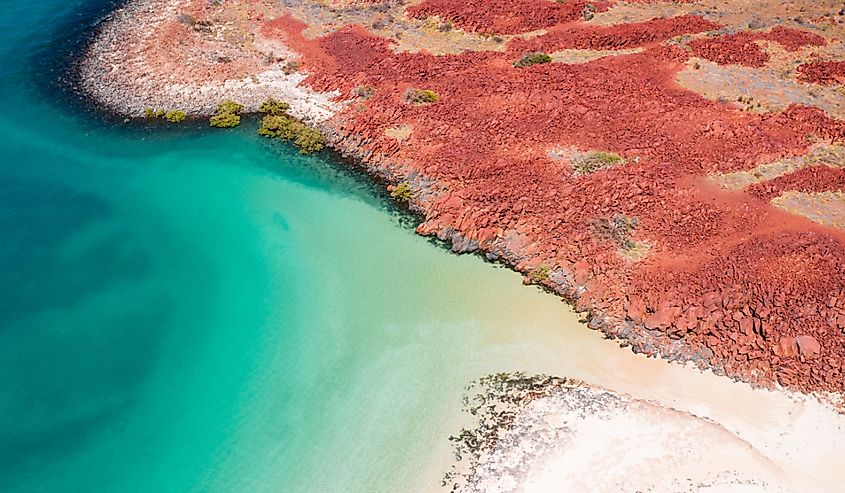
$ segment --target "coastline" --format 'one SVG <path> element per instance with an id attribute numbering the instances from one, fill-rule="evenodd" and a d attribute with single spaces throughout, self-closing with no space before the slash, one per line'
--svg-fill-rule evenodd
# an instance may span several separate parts
<path id="1" fill-rule="evenodd" d="M 290 113 L 302 120 L 316 124 L 332 116 L 337 110 L 337 105 L 330 100 L 338 94 L 319 94 L 301 86 L 306 75 L 285 72 L 284 65 L 297 58 L 296 54 L 286 51 L 275 54 L 270 61 L 251 51 L 237 50 L 213 55 L 217 57 L 237 56 L 237 66 L 221 77 L 215 77 L 209 68 L 193 59 L 195 69 L 181 74 L 179 81 L 162 75 L 162 67 L 149 67 L 147 58 L 153 55 L 148 51 L 160 46 L 162 33 L 156 28 L 180 15 L 190 16 L 182 8 L 186 2 L 179 0 L 128 0 L 102 22 L 76 68 L 83 91 L 107 110 L 124 117 L 142 117 L 145 108 L 178 109 L 193 117 L 207 117 L 215 112 L 220 101 L 227 99 L 236 99 L 244 105 L 245 111 L 255 113 L 262 102 L 271 97 L 282 99 L 291 105 Z M 134 43 L 120 43 L 124 36 L 130 31 L 141 38 Z M 123 71 L 127 63 L 133 66 L 133 72 Z M 190 27 L 186 16 L 182 27 Z"/>
<path id="2" fill-rule="evenodd" d="M 397 156 L 404 142 L 386 140 L 365 123 L 358 122 L 355 106 L 369 104 L 366 100 L 346 97 L 350 80 L 332 87 L 319 75 L 319 68 L 310 66 L 288 73 L 289 62 L 321 56 L 311 40 L 296 34 L 304 28 L 282 11 L 250 12 L 242 27 L 259 34 L 245 47 L 236 50 L 239 63 L 222 74 L 180 74 L 183 80 L 173 83 L 166 76 L 174 71 L 171 61 L 159 53 L 147 59 L 143 50 L 125 59 L 159 63 L 151 66 L 142 64 L 141 72 L 149 72 L 150 77 L 140 77 L 119 63 L 106 70 L 107 62 L 123 58 L 119 33 L 134 32 L 141 23 L 147 34 L 137 46 L 143 46 L 163 23 L 173 25 L 179 5 L 193 6 L 192 0 L 138 0 L 129 2 L 104 24 L 79 67 L 85 91 L 111 111 L 129 117 L 139 117 L 145 107 L 181 109 L 196 119 L 212 114 L 221 99 L 236 99 L 251 113 L 269 96 L 291 103 L 291 114 L 322 130 L 331 148 L 378 180 L 394 184 L 409 183 L 414 193 L 408 207 L 423 218 L 416 232 L 447 242 L 455 253 L 474 252 L 523 274 L 525 283 L 534 283 L 571 303 L 591 328 L 635 352 L 684 364 L 679 385 L 687 387 L 693 371 L 708 370 L 698 382 L 709 391 L 701 402 L 691 395 L 695 385 L 677 395 L 637 394 L 639 383 L 622 384 L 613 391 L 631 394 L 630 398 L 657 413 L 681 413 L 682 419 L 707 428 L 704 435 L 717 436 L 730 426 L 730 436 L 770 458 L 773 453 L 779 468 L 790 462 L 789 449 L 794 446 L 806 451 L 809 444 L 785 443 L 776 427 L 796 425 L 787 418 L 796 411 L 803 419 L 810 415 L 824 416 L 811 436 L 821 437 L 841 425 L 832 407 L 813 403 L 813 398 L 791 395 L 784 387 L 814 394 L 824 400 L 826 391 L 834 392 L 829 401 L 834 403 L 842 382 L 817 370 L 836 355 L 826 355 L 826 361 L 796 345 L 794 355 L 782 354 L 784 337 L 771 339 L 759 325 L 766 308 L 737 305 L 730 288 L 702 301 L 705 314 L 725 314 L 726 320 L 732 319 L 758 351 L 773 351 L 781 367 L 756 366 L 755 359 L 738 359 L 724 347 L 738 342 L 724 323 L 725 333 L 700 337 L 679 337 L 673 332 L 681 307 L 663 304 L 646 306 L 642 299 L 616 293 L 594 281 L 604 273 L 577 255 L 568 254 L 566 262 L 559 257 L 545 279 L 532 279 L 532 274 L 547 251 L 537 243 L 536 228 L 521 220 L 507 229 L 484 225 L 465 193 L 461 180 L 440 178 Z M 714 376 L 721 374 L 753 386 L 780 390 L 769 402 L 780 407 L 779 423 L 755 429 L 745 409 L 732 409 L 731 403 L 714 404 L 715 389 L 738 385 Z M 757 405 L 766 399 L 761 390 L 744 390 L 738 393 Z M 270 32 L 260 30 L 270 19 L 282 19 Z M 166 4 L 169 18 L 151 5 Z M 684 305 L 685 310 L 701 309 L 694 303 Z M 753 335 L 744 325 L 753 318 Z M 707 420 L 719 423 L 715 432 Z M 180 60 L 181 66 L 191 66 L 188 60 Z M 825 350 L 832 350 L 827 340 L 823 341 Z M 839 302 L 828 307 L 835 313 Z M 799 470 L 797 476 L 812 477 Z M 203 12 L 190 12 L 198 18 Z M 561 372 L 561 376 L 580 378 Z"/>
<path id="3" fill-rule="evenodd" d="M 358 113 L 371 102 L 345 96 L 353 80 L 338 80 L 321 73 L 327 47 L 300 33 L 306 26 L 289 14 L 301 15 L 308 3 L 290 2 L 283 7 L 268 3 L 239 4 L 226 9 L 188 0 L 140 0 L 129 3 L 108 20 L 92 43 L 80 67 L 85 91 L 117 114 L 139 117 L 145 107 L 183 110 L 196 119 L 211 114 L 221 99 L 238 99 L 250 113 L 269 95 L 290 102 L 292 115 L 322 130 L 332 148 L 381 181 L 409 184 L 414 194 L 408 206 L 423 218 L 417 232 L 450 243 L 455 253 L 478 252 L 525 275 L 526 282 L 533 282 L 573 303 L 592 327 L 634 351 L 693 364 L 758 386 L 828 391 L 841 391 L 838 366 L 830 367 L 820 361 L 839 361 L 835 336 L 839 301 L 818 300 L 825 311 L 817 315 L 833 321 L 830 329 L 803 332 L 798 320 L 784 319 L 783 312 L 794 313 L 797 308 L 776 298 L 748 299 L 737 291 L 738 286 L 718 286 L 696 301 L 696 295 L 678 295 L 682 280 L 638 294 L 614 278 L 629 278 L 642 264 L 623 260 L 618 273 L 606 270 L 620 261 L 604 254 L 581 254 L 559 241 L 547 246 L 548 236 L 534 222 L 515 213 L 501 225 L 481 216 L 491 208 L 472 203 L 461 180 L 424 167 L 406 157 L 416 151 L 400 138 L 393 140 L 373 130 L 391 125 L 389 121 L 367 122 L 366 111 Z M 327 26 L 328 36 L 345 36 L 344 46 L 360 45 L 374 51 L 382 49 L 359 31 Z M 336 12 L 378 12 L 379 1 L 362 7 L 337 1 Z M 160 43 L 156 36 L 166 36 L 192 47 L 188 49 Z M 141 31 L 142 36 L 131 43 L 120 43 L 122 33 Z M 542 280 L 532 279 L 532 272 L 545 264 L 549 274 Z M 197 53 L 218 57 L 211 62 L 197 58 Z"/>

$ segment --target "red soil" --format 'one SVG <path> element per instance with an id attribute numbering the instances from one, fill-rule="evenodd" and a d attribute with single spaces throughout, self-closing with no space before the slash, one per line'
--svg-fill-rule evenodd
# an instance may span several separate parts
<path id="1" fill-rule="evenodd" d="M 564 2 L 525 0 L 426 0 L 421 3 L 408 9 L 409 15 L 421 18 L 436 15 L 451 21 L 462 30 L 495 34 L 515 34 L 537 30 L 563 23 L 581 19 L 585 5 L 590 4 L 596 7 L 597 13 L 606 10 L 611 3 L 603 0 L 595 1 L 575 0 Z"/>
<path id="2" fill-rule="evenodd" d="M 653 19 L 645 22 L 610 26 L 597 26 L 585 24 L 559 26 L 551 29 L 547 34 L 533 38 L 512 40 L 508 46 L 509 50 L 522 53 L 535 51 L 550 52 L 567 49 L 616 50 L 643 46 L 661 42 L 676 36 L 689 33 L 696 33 L 719 29 L 720 25 L 693 15 L 685 15 L 676 17 Z"/>
<path id="3" fill-rule="evenodd" d="M 845 84 L 845 61 L 836 61 L 820 62 L 818 61 L 804 64 L 798 67 L 799 79 L 804 82 L 825 85 Z"/>
<path id="4" fill-rule="evenodd" d="M 770 200 L 786 191 L 815 192 L 834 191 L 845 191 L 845 172 L 840 168 L 834 168 L 826 166 L 815 166 L 801 169 L 795 172 L 777 178 L 767 182 L 759 183 L 747 189 L 748 193 L 766 200 Z"/>
<path id="5" fill-rule="evenodd" d="M 816 34 L 796 29 L 778 26 L 765 33 L 756 33 L 756 39 L 769 41 L 778 43 L 785 49 L 789 51 L 796 51 L 807 46 L 823 46 L 827 43 L 824 38 Z"/>
<path id="6" fill-rule="evenodd" d="M 771 41 L 779 44 L 788 51 L 796 51 L 806 46 L 821 46 L 825 44 L 824 38 L 812 33 L 795 29 L 778 26 L 768 32 L 758 33 L 741 32 L 734 34 L 695 40 L 689 44 L 696 56 L 710 60 L 722 65 L 741 65 L 758 68 L 763 66 L 769 61 L 769 56 L 754 41 Z"/>
<path id="7" fill-rule="evenodd" d="M 590 311 L 608 334 L 629 339 L 638 350 L 698 361 L 761 385 L 777 381 L 803 389 L 842 389 L 845 378 L 845 346 L 840 328 L 845 328 L 845 235 L 782 212 L 759 199 L 771 192 L 730 192 L 707 185 L 706 174 L 755 168 L 760 163 L 806 152 L 808 133 L 828 140 L 845 138 L 845 122 L 832 120 L 819 110 L 794 106 L 781 113 L 751 114 L 680 88 L 673 79 L 691 55 L 682 48 L 653 44 L 670 36 L 714 28 L 708 21 L 686 16 L 612 28 L 558 27 L 537 40 L 512 42 L 511 53 L 475 52 L 441 56 L 392 52 L 388 41 L 351 26 L 313 41 L 299 35 L 302 25 L 284 17 L 266 25 L 263 34 L 283 36 L 288 45 L 302 53 L 311 73 L 308 82 L 318 89 L 341 89 L 347 96 L 356 85 L 373 86 L 376 94 L 333 119 L 328 130 L 335 146 L 364 159 L 372 169 L 419 187 L 417 199 L 426 219 L 417 231 L 452 240 L 456 250 L 477 248 L 505 259 L 523 273 L 542 263 L 556 274 L 544 284 L 575 300 L 577 309 Z M 548 63 L 519 69 L 513 66 L 513 50 L 535 49 L 533 43 L 548 50 L 569 46 L 597 48 L 647 46 L 645 52 L 577 64 Z M 616 214 L 640 218 L 634 239 L 652 244 L 647 259 L 635 263 L 617 254 L 618 245 L 596 233 L 594 222 Z M 549 158 L 549 149 L 567 147 L 618 152 L 627 163 L 584 176 L 575 176 L 566 162 Z M 476 2 L 427 2 L 421 6 L 451 6 L 473 29 L 489 29 L 497 23 L 496 8 Z M 441 100 L 429 105 L 406 104 L 402 95 L 411 87 L 436 90 Z M 820 343 L 820 353 L 784 354 L 781 349 L 803 334 Z M 529 8 L 510 29 L 526 30 L 548 22 Z M 404 123 L 414 130 L 403 143 L 385 135 L 385 130 Z M 817 170 L 800 179 L 800 186 L 813 188 L 828 179 Z M 794 40 L 799 36 L 780 31 L 767 37 Z M 501 9 L 523 7 L 523 2 L 505 2 Z M 778 188 L 793 186 L 786 178 Z M 733 40 L 759 35 L 733 35 Z"/>

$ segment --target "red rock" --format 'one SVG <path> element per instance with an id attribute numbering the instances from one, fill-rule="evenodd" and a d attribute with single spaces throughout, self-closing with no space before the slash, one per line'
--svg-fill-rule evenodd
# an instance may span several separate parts
<path id="1" fill-rule="evenodd" d="M 729 374 L 749 378 L 751 366 L 738 352 L 775 367 L 800 354 L 795 338 L 785 336 L 836 323 L 845 329 L 845 313 L 832 313 L 831 296 L 845 300 L 845 235 L 772 208 L 767 199 L 782 191 L 794 189 L 817 191 L 845 187 L 845 172 L 821 165 L 783 176 L 744 193 L 726 192 L 708 184 L 707 174 L 748 170 L 761 164 L 808 151 L 808 133 L 830 141 L 845 139 L 845 121 L 832 119 L 821 109 L 793 105 L 781 112 L 747 113 L 679 87 L 675 77 L 691 54 L 676 46 L 659 45 L 662 33 L 642 28 L 663 26 L 671 32 L 691 19 L 665 19 L 609 28 L 578 21 L 565 25 L 541 12 L 558 14 L 579 1 L 539 6 L 535 0 L 428 0 L 415 4 L 422 16 L 436 11 L 468 29 L 504 32 L 542 24 L 549 30 L 541 43 L 586 46 L 646 46 L 642 52 L 577 64 L 551 63 L 518 70 L 512 65 L 517 50 L 536 40 L 513 39 L 503 51 L 465 52 L 442 56 L 393 51 L 389 42 L 358 27 L 341 27 L 324 36 L 306 40 L 291 17 L 276 23 L 281 36 L 303 55 L 311 87 L 348 94 L 357 85 L 372 85 L 377 91 L 361 111 L 346 110 L 325 123 L 346 138 L 355 152 L 362 141 L 349 134 L 371 135 L 369 169 L 393 180 L 412 175 L 433 185 L 419 232 L 447 236 L 446 230 L 480 240 L 482 252 L 506 252 L 504 260 L 516 265 L 528 258 L 569 269 L 574 285 L 590 284 L 592 294 L 583 299 L 593 307 L 616 306 L 618 315 L 675 337 L 688 330 L 685 350 L 704 343 L 713 351 L 712 364 L 724 366 Z M 633 239 L 652 241 L 653 248 L 642 262 L 619 257 L 616 244 L 598 239 L 590 224 L 622 213 L 640 220 Z M 549 148 L 569 145 L 581 151 L 602 150 L 623 154 L 628 163 L 586 176 L 573 176 L 567 163 L 548 158 Z M 777 29 L 767 32 L 748 32 L 727 41 L 748 49 L 748 53 L 718 52 L 726 37 L 715 38 L 714 54 L 755 58 L 755 39 L 773 40 L 788 49 L 821 42 L 808 32 Z M 803 388 L 841 389 L 844 384 L 824 371 L 833 366 L 818 358 L 804 365 L 808 371 L 786 375 L 789 381 Z M 408 87 L 428 87 L 442 94 L 438 103 L 419 107 L 403 103 L 402 93 Z M 403 123 L 414 127 L 413 145 L 399 146 L 382 136 L 385 128 Z M 825 357 L 845 361 L 845 335 L 825 333 Z M 498 12 L 489 5 L 518 10 L 520 20 L 500 30 Z M 648 315 L 645 300 L 671 299 L 671 303 Z M 611 300 L 630 296 L 624 310 Z M 805 342 L 801 354 L 810 355 L 810 344 Z M 683 319 L 678 319 L 682 306 L 689 308 Z M 766 355 L 757 351 L 765 341 Z"/>
<path id="2" fill-rule="evenodd" d="M 801 355 L 807 358 L 813 358 L 821 352 L 821 346 L 815 337 L 807 335 L 802 335 L 795 338 Z"/>
<path id="3" fill-rule="evenodd" d="M 642 323 L 643 320 L 646 313 L 646 305 L 644 300 L 640 298 L 635 297 L 631 297 L 628 304 L 627 309 L 627 314 L 628 318 L 637 323 Z"/>
<path id="4" fill-rule="evenodd" d="M 790 358 L 798 356 L 799 350 L 796 338 L 789 336 L 785 336 L 780 338 L 778 343 L 774 349 L 775 354 L 781 357 Z"/>

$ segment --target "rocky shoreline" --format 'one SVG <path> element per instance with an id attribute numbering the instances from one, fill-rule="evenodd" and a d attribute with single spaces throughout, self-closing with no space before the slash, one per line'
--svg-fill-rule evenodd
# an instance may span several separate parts
<path id="1" fill-rule="evenodd" d="M 792 217 L 755 198 L 736 198 L 698 179 L 704 169 L 728 172 L 807 151 L 806 133 L 835 147 L 845 136 L 845 124 L 815 108 L 789 107 L 781 113 L 758 116 L 681 91 L 669 77 L 693 64 L 688 51 L 720 61 L 737 46 L 712 42 L 737 31 L 715 29 L 716 24 L 740 24 L 734 11 L 695 13 L 708 2 L 693 2 L 659 23 L 648 21 L 615 26 L 627 5 L 606 4 L 587 27 L 566 11 L 561 26 L 548 26 L 547 34 L 527 40 L 508 32 L 490 52 L 487 38 L 435 24 L 394 1 L 210 2 L 194 0 L 131 0 L 104 23 L 79 67 L 85 91 L 111 111 L 136 118 L 147 108 L 179 109 L 196 118 L 211 114 L 222 99 L 236 99 L 252 112 L 269 96 L 289 102 L 292 115 L 320 128 L 333 148 L 388 183 L 407 184 L 413 193 L 408 205 L 424 219 L 416 231 L 451 243 L 453 252 L 478 252 L 523 273 L 526 279 L 571 301 L 590 326 L 638 352 L 693 364 L 763 387 L 784 386 L 804 391 L 842 391 L 845 377 L 845 281 L 840 272 L 845 259 L 842 233 Z M 654 144 L 602 135 L 593 129 L 572 131 L 621 154 L 624 165 L 580 178 L 566 170 L 570 154 L 548 151 L 549 139 L 577 126 L 551 98 L 532 98 L 535 114 L 517 99 L 499 95 L 496 103 L 527 112 L 519 120 L 488 108 L 486 95 L 454 89 L 461 80 L 486 88 L 486 77 L 532 99 L 531 86 L 573 76 L 596 78 L 619 72 L 632 80 L 608 80 L 624 98 L 654 98 L 656 108 L 683 108 L 703 115 L 693 143 L 709 142 L 700 154 L 684 154 L 684 135 L 650 136 Z M 578 65 L 552 63 L 557 73 L 513 69 L 508 61 L 510 43 L 580 49 L 586 38 L 591 49 L 641 48 Z M 788 49 L 772 48 L 772 65 L 802 50 L 831 58 L 841 46 L 827 39 L 840 32 L 777 27 L 760 20 L 760 38 Z M 407 88 L 427 83 L 441 92 L 441 101 L 430 106 L 410 105 L 401 99 Z M 564 121 L 542 135 L 507 137 L 546 113 Z M 793 181 L 811 189 L 821 186 L 803 167 Z M 655 94 L 628 94 L 630 83 L 666 88 Z M 615 132 L 647 131 L 639 120 L 621 124 L 627 131 L 602 123 Z M 678 158 L 692 164 L 677 177 L 666 173 Z M 414 49 L 445 50 L 454 45 L 464 51 L 439 57 Z M 636 81 L 643 66 L 657 69 L 648 81 Z M 489 129 L 468 117 L 473 111 L 486 114 Z M 367 28 L 345 24 L 347 18 L 373 20 Z M 617 218 L 637 219 L 629 230 L 619 230 Z M 650 5 L 641 5 L 636 14 L 648 20 Z M 581 104 L 580 120 L 595 114 Z M 708 40 L 677 47 L 695 36 Z M 674 115 L 668 125 L 683 126 Z"/>
<path id="2" fill-rule="evenodd" d="M 193 16 L 202 17 L 205 7 L 192 5 L 182 0 L 130 0 L 103 21 L 94 40 L 90 44 L 78 66 L 82 89 L 103 107 L 121 116 L 142 117 L 146 108 L 184 111 L 187 115 L 198 118 L 212 115 L 221 101 L 228 99 L 238 100 L 248 112 L 256 112 L 261 103 L 272 97 L 289 102 L 291 115 L 314 124 L 327 120 L 337 112 L 338 105 L 331 101 L 338 93 L 317 94 L 301 84 L 307 75 L 285 69 L 300 56 L 278 45 L 262 47 L 263 51 L 230 46 L 215 37 L 226 38 L 225 30 L 206 40 L 180 68 L 178 74 L 169 74 L 164 67 L 173 62 L 158 56 L 166 56 L 168 44 L 180 42 L 178 38 L 204 32 Z M 219 59 L 225 61 L 228 70 L 221 71 Z M 132 43 L 126 43 L 127 33 L 131 33 Z"/>

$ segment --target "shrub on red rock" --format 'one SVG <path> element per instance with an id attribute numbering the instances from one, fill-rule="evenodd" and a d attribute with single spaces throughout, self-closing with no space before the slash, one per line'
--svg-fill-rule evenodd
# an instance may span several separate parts
<path id="1" fill-rule="evenodd" d="M 411 88 L 406 91 L 405 96 L 405 101 L 414 104 L 428 104 L 436 102 L 441 98 L 438 93 L 432 90 Z"/>
<path id="2" fill-rule="evenodd" d="M 412 196 L 412 191 L 410 185 L 406 182 L 401 182 L 391 191 L 390 195 L 395 199 L 400 202 L 407 202 L 411 200 Z"/>
<path id="3" fill-rule="evenodd" d="M 360 86 L 356 86 L 352 91 L 352 95 L 359 98 L 364 99 L 368 99 L 374 95 L 376 91 L 374 87 L 367 85 L 362 85 Z"/>
<path id="4" fill-rule="evenodd" d="M 529 277 L 532 282 L 536 284 L 542 283 L 549 279 L 550 271 L 549 266 L 542 264 L 534 268 L 530 273 Z"/>
<path id="5" fill-rule="evenodd" d="M 582 175 L 593 173 L 601 169 L 610 167 L 621 163 L 625 160 L 617 154 L 603 151 L 593 151 L 580 155 L 576 156 L 571 159 L 571 163 L 573 171 Z"/>
<path id="6" fill-rule="evenodd" d="M 591 223 L 594 233 L 600 238 L 611 241 L 617 245 L 620 249 L 627 250 L 633 248 L 636 243 L 629 237 L 636 229 L 639 223 L 638 218 L 626 216 L 622 214 L 615 214 L 609 219 L 594 219 Z"/>
<path id="7" fill-rule="evenodd" d="M 552 62 L 552 58 L 548 54 L 540 52 L 535 52 L 533 53 L 528 53 L 521 56 L 518 60 L 514 62 L 514 66 L 520 68 L 540 64 Z"/>

